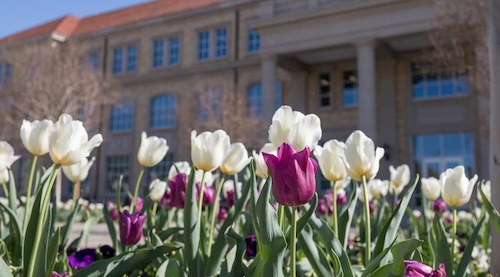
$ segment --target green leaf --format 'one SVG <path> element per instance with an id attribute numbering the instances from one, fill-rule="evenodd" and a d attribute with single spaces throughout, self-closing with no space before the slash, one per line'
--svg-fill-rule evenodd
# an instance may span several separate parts
<path id="1" fill-rule="evenodd" d="M 380 267 L 374 271 L 373 272 L 370 276 L 371 277 L 387 277 L 392 276 L 391 273 L 392 268 L 394 264 L 392 262 Z"/>
<path id="2" fill-rule="evenodd" d="M 176 259 L 166 259 L 160 266 L 155 274 L 155 277 L 166 277 L 171 276 L 180 277 L 185 276 L 185 274 L 182 269 L 182 268 L 179 263 Z"/>
<path id="3" fill-rule="evenodd" d="M 408 256 L 420 246 L 422 245 L 423 241 L 413 238 L 401 241 L 392 246 L 390 251 L 391 251 L 393 258 L 393 265 L 391 271 L 393 275 L 398 276 L 402 276 L 404 273 L 404 268 L 405 270 L 404 263 L 405 257 Z"/>
<path id="4" fill-rule="evenodd" d="M 371 259 L 369 264 L 368 265 L 365 269 L 361 277 L 366 277 L 378 268 L 380 267 L 380 265 L 381 261 L 385 258 L 387 254 L 390 250 L 393 245 L 394 245 L 395 241 L 396 240 L 394 240 L 389 247 L 385 248 L 381 253 Z"/>
<path id="5" fill-rule="evenodd" d="M 103 206 L 103 211 L 102 213 L 106 224 L 108 229 L 108 233 L 110 236 L 112 243 L 114 249 L 116 250 L 117 254 L 121 254 L 123 250 L 123 246 L 119 240 L 118 239 L 116 228 L 113 221 L 109 215 L 109 211 L 107 206 L 105 202 Z M 114 208 L 117 209 L 117 207 Z"/>
<path id="6" fill-rule="evenodd" d="M 461 277 L 465 276 L 467 268 L 471 260 L 471 255 L 474 247 L 478 238 L 478 236 L 479 232 L 483 225 L 482 224 L 485 219 L 485 218 L 484 214 L 483 216 L 477 224 L 473 232 L 468 241 L 457 269 L 454 276 L 457 277 Z"/>
<path id="7" fill-rule="evenodd" d="M 174 228 L 170 228 L 166 230 L 158 232 L 158 237 L 163 241 L 167 240 L 169 237 L 174 235 L 184 230 L 184 229 L 180 227 L 176 227 Z"/>
<path id="8" fill-rule="evenodd" d="M 61 240 L 61 232 L 59 227 L 57 230 L 50 240 L 47 251 L 47 257 L 46 272 L 46 276 L 50 276 L 51 272 L 53 271 L 56 260 L 56 257 L 59 249 L 59 245 Z"/>
<path id="9" fill-rule="evenodd" d="M 34 253 L 35 257 L 34 272 L 47 272 L 48 259 L 47 252 L 49 248 L 50 229 L 52 213 L 49 206 L 49 208 L 47 211 L 47 215 L 46 215 L 42 230 L 42 235 L 41 235 L 39 247 L 37 253 Z"/>
<path id="10" fill-rule="evenodd" d="M 17 190 L 15 184 L 15 179 L 12 173 L 12 169 L 11 171 L 8 167 L 9 181 L 9 189 L 8 187 L 9 193 L 9 206 L 12 210 L 16 210 L 17 208 Z"/>
<path id="11" fill-rule="evenodd" d="M 0 207 L 8 214 L 9 218 L 9 222 L 8 226 L 10 231 L 10 235 L 12 243 L 10 243 L 11 255 L 12 260 L 14 265 L 20 265 L 21 261 L 22 253 L 22 245 L 21 228 L 21 224 L 18 219 L 14 211 L 8 207 L 1 203 L 0 202 Z"/>
<path id="12" fill-rule="evenodd" d="M 444 263 L 447 275 L 448 276 L 453 276 L 453 267 L 452 258 L 450 250 L 450 247 L 448 243 L 448 237 L 446 236 L 446 232 L 442 221 L 438 219 L 433 226 L 435 243 L 436 247 L 436 257 L 435 264 Z"/>
<path id="13" fill-rule="evenodd" d="M 102 216 L 103 216 L 102 213 L 101 213 L 91 216 L 85 223 L 82 231 L 79 237 L 74 240 L 74 241 L 69 245 L 78 248 L 82 247 L 82 245 L 86 240 L 93 226 L 98 223 Z"/>
<path id="14" fill-rule="evenodd" d="M 12 277 L 13 275 L 11 274 L 9 266 L 6 264 L 4 260 L 0 258 L 0 276 L 4 277 Z"/>
<path id="15" fill-rule="evenodd" d="M 348 240 L 348 236 L 351 229 L 351 225 L 355 210 L 357 205 L 358 195 L 357 191 L 358 187 L 353 185 L 353 190 L 350 196 L 349 201 L 345 204 L 340 213 L 338 219 L 338 224 L 339 230 L 338 228 L 339 235 L 338 233 L 338 238 L 345 250 L 347 248 Z"/>
<path id="16" fill-rule="evenodd" d="M 306 225 L 298 236 L 298 242 L 302 250 L 309 261 L 310 264 L 317 276 L 332 276 L 333 272 L 329 266 L 328 267 L 329 263 L 325 253 L 323 252 L 321 248 L 317 246 L 314 239 L 314 235 L 313 231 L 310 226 Z"/>
<path id="17" fill-rule="evenodd" d="M 66 223 L 66 225 L 62 228 L 61 235 L 61 245 L 64 246 L 66 245 L 68 239 L 68 235 L 70 234 L 77 215 L 80 211 L 81 206 L 77 203 L 74 203 L 75 206 L 71 213 L 68 217 Z"/>
<path id="18" fill-rule="evenodd" d="M 483 205 L 485 208 L 490 217 L 490 222 L 492 222 L 494 226 L 498 233 L 500 233 L 500 214 L 497 209 L 493 206 L 491 202 L 486 196 L 483 191 L 482 186 L 483 185 L 479 185 L 478 188 L 481 195 L 483 201 Z"/>
<path id="19" fill-rule="evenodd" d="M 235 277 L 244 276 L 243 261 L 243 256 L 246 251 L 246 243 L 233 229 L 229 229 L 226 234 L 226 238 L 230 246 L 233 247 L 226 256 L 226 259 L 222 266 L 221 271 L 220 277 L 226 276 Z"/>
<path id="20" fill-rule="evenodd" d="M 297 221 L 297 234 L 299 234 L 306 225 L 314 212 L 316 211 L 318 201 L 318 197 L 317 193 L 315 193 L 311 204 L 307 206 L 304 205 L 303 208 L 307 210 L 306 211 Z M 287 214 L 287 218 L 291 221 L 291 213 L 290 209 L 285 209 L 285 210 Z M 291 228 L 289 228 L 287 232 L 286 236 L 288 239 L 291 235 Z M 293 206 L 292 209 L 294 209 Z"/>
<path id="21" fill-rule="evenodd" d="M 77 277 L 97 277 L 101 276 L 114 277 L 121 277 L 135 270 L 144 268 L 156 259 L 156 258 L 178 249 L 180 247 L 173 245 L 165 245 L 152 249 L 144 249 L 136 250 L 133 252 L 127 252 L 112 258 L 100 260 L 77 272 L 72 276 Z"/>
<path id="22" fill-rule="evenodd" d="M 201 277 L 203 274 L 203 268 L 201 264 L 201 258 L 199 253 L 200 241 L 200 224 L 198 221 L 198 205 L 195 196 L 194 177 L 195 171 L 194 166 L 192 166 L 185 194 L 184 217 L 184 257 L 187 270 L 189 276 L 193 276 Z"/>

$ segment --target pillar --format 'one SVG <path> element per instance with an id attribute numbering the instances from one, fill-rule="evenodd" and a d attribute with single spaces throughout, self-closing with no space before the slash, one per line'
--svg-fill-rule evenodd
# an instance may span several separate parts
<path id="1" fill-rule="evenodd" d="M 376 125 L 377 121 L 376 108 L 376 93 L 375 70 L 375 41 L 366 41 L 357 44 L 357 64 L 358 86 L 358 128 L 377 143 L 377 129 Z"/>

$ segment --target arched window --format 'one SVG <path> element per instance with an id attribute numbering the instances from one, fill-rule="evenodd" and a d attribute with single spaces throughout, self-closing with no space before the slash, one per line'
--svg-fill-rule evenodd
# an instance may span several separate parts
<path id="1" fill-rule="evenodd" d="M 151 100 L 151 107 L 150 128 L 170 128 L 175 127 L 176 123 L 176 117 L 177 95 L 170 95 L 161 95 L 156 97 Z"/>

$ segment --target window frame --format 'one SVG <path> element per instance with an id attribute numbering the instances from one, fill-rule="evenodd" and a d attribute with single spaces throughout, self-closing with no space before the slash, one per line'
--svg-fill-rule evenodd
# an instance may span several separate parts
<path id="1" fill-rule="evenodd" d="M 139 69 L 139 65 L 140 51 L 138 42 L 129 42 L 131 43 L 126 43 L 110 47 L 112 51 L 111 50 L 112 55 L 110 55 L 111 63 L 110 62 L 111 75 L 116 76 L 126 75 L 131 74 L 137 73 Z M 116 64 L 115 51 L 121 50 L 121 62 Z M 133 56 L 129 53 L 131 49 L 135 49 L 135 53 Z M 134 57 L 133 62 L 133 67 L 131 67 L 131 57 Z M 119 67 L 121 69 L 118 71 L 114 70 Z"/>
<path id="2" fill-rule="evenodd" d="M 472 94 L 472 88 L 469 80 L 468 73 L 460 75 L 454 72 L 447 72 L 444 70 L 436 73 L 430 72 L 424 72 L 418 69 L 418 62 L 410 62 L 409 71 L 410 78 L 409 79 L 410 85 L 409 83 L 410 90 L 409 97 L 411 101 L 429 101 L 443 99 L 449 99 L 467 97 Z M 452 94 L 443 94 L 443 84 L 445 78 L 452 82 L 453 90 Z M 434 95 L 429 95 L 429 79 L 433 80 L 436 83 L 435 88 L 438 94 Z M 464 91 L 457 93 L 456 91 L 457 83 L 459 79 Z M 415 96 L 415 91 L 416 87 L 420 87 L 422 91 L 422 96 Z M 422 84 L 416 84 L 415 81 L 416 76 L 420 76 Z M 434 78 L 429 78 L 429 76 L 434 76 Z"/>
<path id="3" fill-rule="evenodd" d="M 122 185 L 127 185 L 129 181 L 131 160 L 130 155 L 108 155 L 105 159 L 105 188 L 104 186 L 105 195 L 115 194 L 117 188 L 113 188 L 113 183 L 118 182 L 121 175 L 123 175 Z M 120 167 L 116 166 L 111 169 L 110 163 L 111 159 L 118 160 Z M 117 170 L 118 167 L 121 170 Z"/>
<path id="4" fill-rule="evenodd" d="M 252 28 L 247 28 L 247 43 L 246 52 L 250 54 L 254 54 L 259 52 L 261 42 L 260 35 L 257 31 Z"/>
<path id="5" fill-rule="evenodd" d="M 357 69 L 353 69 L 345 68 L 340 71 L 342 81 L 341 94 L 341 106 L 344 108 L 357 108 L 359 105 L 359 99 L 358 78 Z M 355 81 L 350 81 L 353 85 L 353 87 L 349 90 L 348 91 L 345 84 L 349 84 L 346 81 L 345 74 L 348 72 L 353 72 L 356 79 Z M 353 103 L 346 103 L 345 99 L 346 97 L 346 93 L 353 98 Z"/>
<path id="6" fill-rule="evenodd" d="M 118 104 L 112 106 L 110 115 L 109 126 L 108 130 L 112 133 L 129 132 L 133 130 L 134 125 L 135 103 L 133 99 L 127 99 L 122 101 Z M 114 128 L 115 124 L 113 122 L 118 119 L 114 118 L 114 116 L 120 116 L 118 115 L 125 116 L 129 116 L 130 126 L 127 128 Z M 115 114 L 116 109 L 123 109 L 126 108 L 130 109 L 121 114 Z M 119 126 L 123 125 L 125 123 L 119 124 L 123 121 L 127 122 L 127 120 L 126 119 L 122 119 L 116 124 Z M 124 107 L 119 107 L 120 105 L 124 105 Z"/>
<path id="7" fill-rule="evenodd" d="M 177 127 L 177 114 L 178 96 L 173 93 L 161 93 L 150 99 L 150 113 L 149 128 L 154 130 L 161 129 L 172 129 Z M 161 106 L 155 107 L 156 100 L 157 101 L 161 101 L 164 97 L 167 105 L 173 102 L 173 107 L 166 106 L 157 111 Z M 173 111 L 173 115 L 161 115 L 162 112 L 169 111 L 171 108 Z M 173 124 L 168 124 L 170 117 L 173 117 Z M 167 119 L 167 123 L 163 124 L 157 123 L 163 121 L 163 119 Z M 162 104 L 159 102 L 157 105 Z"/>

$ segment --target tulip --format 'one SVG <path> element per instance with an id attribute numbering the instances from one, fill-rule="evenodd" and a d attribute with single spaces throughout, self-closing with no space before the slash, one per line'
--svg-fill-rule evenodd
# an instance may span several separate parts
<path id="1" fill-rule="evenodd" d="M 106 204 L 106 206 L 108 210 L 108 214 L 110 218 L 114 221 L 118 219 L 118 210 L 116 206 L 113 202 L 109 201 L 107 201 Z"/>
<path id="2" fill-rule="evenodd" d="M 220 167 L 220 170 L 224 173 L 228 175 L 233 175 L 238 173 L 242 171 L 251 160 L 245 147 L 242 143 L 235 143 L 230 145 L 229 151 L 223 162 Z"/>
<path id="3" fill-rule="evenodd" d="M 366 203 L 367 201 L 365 200 L 365 196 L 363 192 L 363 189 L 360 187 L 359 186 L 357 191 L 359 200 L 363 203 Z M 368 191 L 367 195 L 368 202 L 370 202 L 371 202 L 373 198 L 372 194 Z"/>
<path id="4" fill-rule="evenodd" d="M 433 210 L 435 213 L 439 213 L 442 214 L 446 212 L 447 211 L 447 207 L 446 203 L 442 200 L 440 199 L 438 199 L 434 201 L 433 206 Z"/>
<path id="5" fill-rule="evenodd" d="M 341 189 L 342 190 L 337 191 L 337 197 L 336 202 L 337 206 L 340 206 L 346 203 L 347 202 L 347 198 L 345 190 Z"/>
<path id="6" fill-rule="evenodd" d="M 174 177 L 172 181 L 170 181 L 170 198 L 167 202 L 168 206 L 178 208 L 184 208 L 185 196 L 186 189 L 188 181 L 188 177 L 187 175 L 183 173 L 179 173 Z"/>
<path id="7" fill-rule="evenodd" d="M 4 170 L 0 170 L 0 184 L 2 184 L 4 185 L 8 183 L 10 178 L 9 170 L 7 169 L 2 169 Z M 4 190 L 6 190 L 6 187 L 4 187 Z M 8 196 L 7 192 L 5 195 Z"/>
<path id="8" fill-rule="evenodd" d="M 398 195 L 402 192 L 405 186 L 409 184 L 410 178 L 410 170 L 408 165 L 404 164 L 395 168 L 391 165 L 389 168 L 390 172 L 390 187 L 389 191 L 391 194 Z"/>
<path id="9" fill-rule="evenodd" d="M 191 167 L 189 163 L 187 161 L 184 161 L 180 162 L 175 162 L 170 168 L 168 175 L 168 179 L 169 181 L 173 179 L 178 173 L 182 173 L 189 174 L 190 172 Z"/>
<path id="10" fill-rule="evenodd" d="M 70 166 L 63 166 L 62 169 L 65 175 L 71 182 L 76 183 L 84 181 L 87 178 L 89 171 L 95 160 L 94 156 L 90 161 L 85 158 L 84 158 L 80 161 L 77 163 Z"/>
<path id="11" fill-rule="evenodd" d="M 21 157 L 22 156 L 16 155 L 14 155 L 14 150 L 12 146 L 9 143 L 5 141 L 0 141 L 0 170 L 4 170 L 10 168 L 13 163 Z"/>
<path id="12" fill-rule="evenodd" d="M 263 179 L 267 179 L 269 175 L 268 168 L 265 161 L 264 162 L 263 152 L 275 155 L 277 154 L 277 151 L 273 144 L 269 143 L 267 143 L 263 147 L 258 154 L 257 154 L 255 150 L 253 152 L 253 156 L 255 161 L 256 167 L 256 175 L 261 178 Z"/>
<path id="13" fill-rule="evenodd" d="M 344 154 L 340 157 L 343 159 L 348 175 L 353 179 L 357 181 L 361 181 L 363 176 L 367 179 L 371 179 L 375 177 L 379 169 L 379 161 L 384 155 L 384 149 L 379 147 L 375 148 L 373 141 L 366 136 L 361 130 L 357 130 L 350 135 L 345 143 Z"/>
<path id="14" fill-rule="evenodd" d="M 405 260 L 404 262 L 405 266 L 405 276 L 408 277 L 446 277 L 446 273 L 444 264 L 443 263 L 439 264 L 439 269 L 435 270 L 432 268 L 424 264 L 420 263 L 416 261 Z"/>
<path id="15" fill-rule="evenodd" d="M 333 212 L 329 205 L 328 201 L 322 198 L 318 202 L 317 211 L 319 215 L 324 215 L 329 214 L 329 216 Z"/>
<path id="16" fill-rule="evenodd" d="M 218 212 L 217 217 L 218 221 L 222 221 L 226 219 L 228 215 L 228 213 L 226 209 L 227 208 L 221 207 Z"/>
<path id="17" fill-rule="evenodd" d="M 487 182 L 486 180 L 482 186 L 482 189 L 484 194 L 489 201 L 491 201 L 491 182 L 488 180 Z M 477 198 L 480 203 L 483 203 L 483 199 L 478 189 L 477 194 Z"/>
<path id="18" fill-rule="evenodd" d="M 20 130 L 20 135 L 22 142 L 25 147 L 32 155 L 37 156 L 41 156 L 46 154 L 49 152 L 49 148 L 50 140 L 49 142 L 50 135 L 52 131 L 53 126 L 53 122 L 46 119 L 42 121 L 36 120 L 32 122 L 25 120 L 23 120 Z"/>
<path id="19" fill-rule="evenodd" d="M 271 125 L 268 132 L 269 134 L 269 141 L 273 144 L 276 149 L 284 143 L 290 144 L 296 151 L 300 151 L 307 146 L 313 150 L 317 145 L 322 136 L 321 123 L 319 117 L 314 114 L 305 115 L 297 111 L 293 111 L 291 107 L 287 106 L 282 106 L 277 110 L 273 116 Z"/>
<path id="20" fill-rule="evenodd" d="M 242 183 L 238 182 L 236 186 L 233 180 L 228 180 L 224 182 L 222 189 L 224 197 L 226 200 L 227 206 L 229 210 L 235 203 L 236 199 L 236 188 L 241 196 L 242 187 Z"/>
<path id="21" fill-rule="evenodd" d="M 469 201 L 476 182 L 478 178 L 476 174 L 470 181 L 465 175 L 465 170 L 463 166 L 458 166 L 453 169 L 448 169 L 441 175 L 442 189 L 442 196 L 447 205 L 455 208 L 461 206 L 465 204 Z"/>
<path id="22" fill-rule="evenodd" d="M 421 185 L 422 191 L 425 197 L 427 197 L 429 200 L 434 201 L 439 198 L 439 197 L 441 193 L 441 184 L 439 180 L 433 177 L 428 177 L 430 178 L 422 178 L 421 181 Z"/>
<path id="23" fill-rule="evenodd" d="M 344 143 L 340 142 L 336 140 L 331 140 L 326 142 L 323 147 L 319 146 L 316 147 L 313 153 L 317 159 L 322 173 L 325 178 L 330 181 L 333 182 L 344 180 L 347 176 L 345 166 L 341 158 L 345 146 Z"/>
<path id="24" fill-rule="evenodd" d="M 164 195 L 167 188 L 167 183 L 158 179 L 154 179 L 151 183 L 149 188 L 150 190 L 150 197 L 153 202 L 159 202 L 162 198 Z"/>
<path id="25" fill-rule="evenodd" d="M 196 170 L 195 173 L 194 178 L 194 182 L 196 183 L 200 183 L 201 185 L 202 180 L 202 178 L 205 185 L 206 186 L 212 186 L 214 182 L 218 175 L 216 173 L 215 177 L 211 172 L 205 172 L 202 170 Z"/>
<path id="26" fill-rule="evenodd" d="M 141 240 L 143 231 L 143 225 L 146 219 L 146 215 L 142 215 L 138 212 L 130 214 L 128 210 L 124 210 L 120 215 L 120 238 L 121 242 L 125 245 L 135 245 Z"/>
<path id="27" fill-rule="evenodd" d="M 143 199 L 141 197 L 137 197 L 136 204 L 136 209 L 134 210 L 138 211 L 141 211 L 143 207 Z M 130 196 L 129 196 L 128 200 L 128 204 L 132 204 L 134 200 L 134 198 Z"/>
<path id="28" fill-rule="evenodd" d="M 102 143 L 103 139 L 101 134 L 95 134 L 89 141 L 87 132 L 83 126 L 82 122 L 77 120 L 73 120 L 71 116 L 67 114 L 63 114 L 55 124 L 50 136 L 49 154 L 53 162 L 58 165 L 67 166 L 75 164 L 79 162 L 84 158 L 88 157 L 91 151 Z"/>
<path id="29" fill-rule="evenodd" d="M 141 132 L 141 143 L 138 152 L 137 156 L 138 160 L 142 167 L 152 167 L 156 165 L 162 161 L 166 154 L 169 148 L 165 139 L 154 136 L 147 137 L 146 132 Z"/>
<path id="30" fill-rule="evenodd" d="M 269 169 L 273 181 L 272 190 L 275 200 L 280 204 L 286 206 L 300 206 L 305 204 L 311 200 L 314 195 L 316 188 L 315 174 L 317 169 L 317 163 L 310 156 L 310 151 L 309 146 L 297 153 L 290 144 L 284 143 L 278 150 L 277 156 L 263 152 L 264 159 Z"/>
<path id="31" fill-rule="evenodd" d="M 214 204 L 215 196 L 215 190 L 213 186 L 208 186 L 204 189 L 203 193 L 203 197 L 202 202 L 203 206 L 210 206 L 213 202 Z M 196 183 L 197 192 L 199 193 L 201 187 L 200 183 Z M 198 194 L 197 197 L 199 197 Z"/>
<path id="32" fill-rule="evenodd" d="M 385 180 L 386 181 L 383 181 L 379 179 L 372 179 L 368 181 L 368 188 L 373 199 L 378 199 L 385 196 L 388 192 L 389 188 L 389 181 Z"/>
<path id="33" fill-rule="evenodd" d="M 227 156 L 230 148 L 230 139 L 224 130 L 218 130 L 213 133 L 209 132 L 204 132 L 197 136 L 196 130 L 191 132 L 191 158 L 195 167 L 206 172 L 211 172 L 219 167 Z"/>

